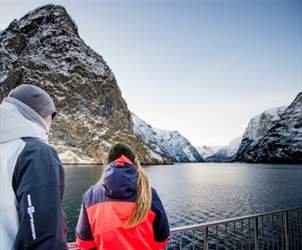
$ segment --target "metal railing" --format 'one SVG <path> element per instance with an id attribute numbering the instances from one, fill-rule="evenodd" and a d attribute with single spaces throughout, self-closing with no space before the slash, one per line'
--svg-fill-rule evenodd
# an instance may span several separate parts
<path id="1" fill-rule="evenodd" d="M 257 250 L 261 249 L 276 250 L 282 249 L 287 250 L 297 250 L 302 249 L 302 208 L 287 209 L 264 213 L 210 222 L 172 228 L 169 243 L 166 249 L 191 249 L 196 250 L 201 249 L 206 250 L 213 249 L 218 250 L 227 249 L 242 250 L 253 249 Z M 74 250 L 78 249 L 74 243 L 69 243 L 69 250 Z"/>
<path id="2" fill-rule="evenodd" d="M 75 242 L 71 242 L 73 243 L 68 243 L 68 249 L 71 250 L 76 250 L 80 249 L 77 247 Z"/>

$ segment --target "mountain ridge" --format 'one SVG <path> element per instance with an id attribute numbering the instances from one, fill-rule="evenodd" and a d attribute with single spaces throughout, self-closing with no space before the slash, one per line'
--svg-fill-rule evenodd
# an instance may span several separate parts
<path id="1" fill-rule="evenodd" d="M 139 117 L 132 112 L 132 117 L 134 124 L 134 133 L 145 142 L 146 146 L 147 144 L 151 150 L 162 156 L 164 156 L 174 162 L 203 162 L 202 158 L 195 147 L 189 142 L 189 140 L 182 136 L 178 131 L 174 130 L 167 130 L 156 128 L 147 123 Z"/>
<path id="2" fill-rule="evenodd" d="M 251 119 L 244 135 L 236 157 L 236 161 L 250 162 L 254 163 L 258 162 L 269 163 L 302 163 L 302 93 L 301 91 L 290 105 L 268 110 L 257 116 Z"/>
<path id="3" fill-rule="evenodd" d="M 58 113 L 54 122 L 49 138 L 50 143 L 55 147 L 64 163 L 104 163 L 110 146 L 116 142 L 125 142 L 133 146 L 138 154 L 139 160 L 145 164 L 154 164 L 171 162 L 161 157 L 161 160 L 138 138 L 133 133 L 133 126 L 131 115 L 112 71 L 103 58 L 88 46 L 79 35 L 77 26 L 63 6 L 50 4 L 38 8 L 30 12 L 18 20 L 14 20 L 8 27 L 0 33 L 0 55 L 1 59 L 0 70 L 0 101 L 6 96 L 11 89 L 23 83 L 33 84 L 43 88 L 53 97 Z"/>
<path id="4" fill-rule="evenodd" d="M 242 136 L 239 136 L 230 141 L 228 145 L 218 147 L 216 151 L 212 154 L 207 156 L 205 159 L 206 162 L 232 162 L 235 160 L 239 146 L 240 146 L 242 138 Z"/>

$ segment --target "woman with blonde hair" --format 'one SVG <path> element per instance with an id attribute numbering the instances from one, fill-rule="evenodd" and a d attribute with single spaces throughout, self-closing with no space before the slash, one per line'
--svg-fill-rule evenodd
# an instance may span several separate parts
<path id="1" fill-rule="evenodd" d="M 96 248 L 99 250 L 149 250 L 163 249 L 167 244 L 169 233 L 169 227 L 167 218 L 164 208 L 158 195 L 155 190 L 150 186 L 149 181 L 138 161 L 132 149 L 127 144 L 118 143 L 111 148 L 108 155 L 108 165 L 105 169 L 99 182 L 88 189 L 83 196 L 83 201 L 79 218 L 76 230 L 76 237 L 77 245 L 82 249 Z"/>

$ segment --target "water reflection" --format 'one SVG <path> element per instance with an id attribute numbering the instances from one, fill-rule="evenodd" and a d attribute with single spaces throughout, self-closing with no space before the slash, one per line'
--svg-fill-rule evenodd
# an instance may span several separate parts
<path id="1" fill-rule="evenodd" d="M 173 166 L 153 166 L 145 168 L 153 186 L 156 188 L 161 197 L 166 208 L 171 226 L 176 226 L 226 218 L 290 207 L 302 206 L 302 165 L 275 165 L 253 164 L 203 164 L 177 164 Z M 86 166 L 80 167 L 66 167 L 66 189 L 64 201 L 64 208 L 68 218 L 69 234 L 69 241 L 73 240 L 73 233 L 80 207 L 81 197 L 87 188 L 98 181 L 103 170 L 103 166 L 96 166 L 90 167 Z"/>

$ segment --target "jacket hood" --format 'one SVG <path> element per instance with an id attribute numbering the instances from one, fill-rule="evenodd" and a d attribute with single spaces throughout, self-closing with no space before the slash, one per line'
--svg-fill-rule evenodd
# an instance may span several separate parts
<path id="1" fill-rule="evenodd" d="M 33 110 L 28 106 L 16 99 L 11 97 L 7 97 L 9 98 L 5 98 L 0 106 L 0 143 L 3 143 L 22 138 L 27 137 L 34 137 L 39 139 L 47 143 L 48 139 L 48 130 L 47 126 L 41 117 Z"/>
<path id="2" fill-rule="evenodd" d="M 106 195 L 113 198 L 127 198 L 131 196 L 136 193 L 138 176 L 137 171 L 131 161 L 124 156 L 111 163 L 106 167 L 102 176 L 102 183 L 106 190 Z"/>

